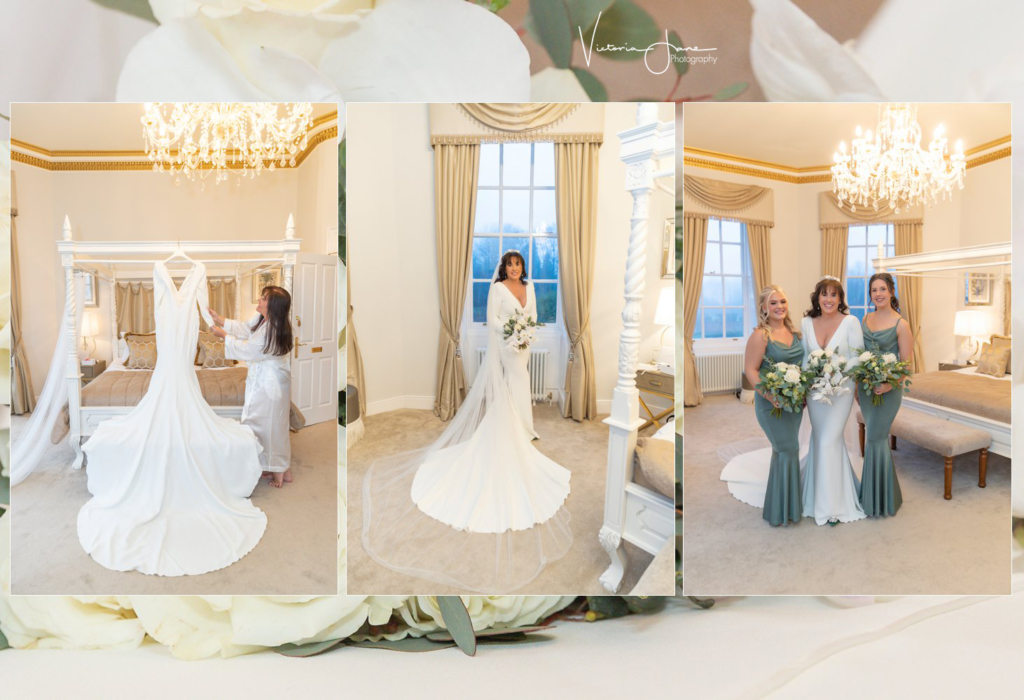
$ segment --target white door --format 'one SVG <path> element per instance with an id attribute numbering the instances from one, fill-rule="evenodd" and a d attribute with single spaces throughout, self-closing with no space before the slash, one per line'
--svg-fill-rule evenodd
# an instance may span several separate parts
<path id="1" fill-rule="evenodd" d="M 337 342 L 337 306 L 338 302 L 337 277 L 338 257 L 308 253 L 298 253 L 293 276 L 292 320 L 295 345 L 292 360 L 292 401 L 303 413 L 307 425 L 337 419 L 338 394 L 336 389 L 338 365 Z"/>

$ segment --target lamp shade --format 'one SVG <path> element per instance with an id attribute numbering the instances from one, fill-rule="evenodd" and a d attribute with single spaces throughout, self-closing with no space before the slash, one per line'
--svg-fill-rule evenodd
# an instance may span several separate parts
<path id="1" fill-rule="evenodd" d="M 954 324 L 954 334 L 960 336 L 975 337 L 989 335 L 989 324 L 986 315 L 981 312 L 974 310 L 961 310 L 956 312 Z"/>
<path id="2" fill-rule="evenodd" d="M 674 286 L 669 286 L 662 289 L 660 293 L 654 319 L 654 324 L 662 326 L 673 326 L 675 321 Z"/>
<path id="3" fill-rule="evenodd" d="M 82 328 L 79 334 L 83 337 L 92 337 L 98 335 L 98 328 L 95 313 L 87 312 L 83 314 Z"/>

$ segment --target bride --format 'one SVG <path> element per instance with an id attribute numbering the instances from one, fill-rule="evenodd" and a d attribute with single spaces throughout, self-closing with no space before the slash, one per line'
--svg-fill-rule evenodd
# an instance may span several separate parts
<path id="1" fill-rule="evenodd" d="M 540 436 L 534 431 L 528 370 L 529 349 L 516 350 L 505 340 L 504 325 L 516 314 L 536 319 L 536 298 L 533 286 L 526 278 L 524 257 L 516 250 L 509 250 L 501 258 L 489 289 L 487 308 L 488 348 L 472 386 L 458 412 L 438 439 L 429 447 L 375 460 L 364 478 L 362 543 L 366 552 L 380 564 L 406 574 L 478 592 L 508 593 L 534 579 L 548 562 L 561 558 L 571 545 L 570 516 L 564 505 L 570 491 L 570 472 L 544 455 L 530 443 Z"/>
<path id="2" fill-rule="evenodd" d="M 866 517 L 858 497 L 859 485 L 844 441 L 844 430 L 852 410 L 855 388 L 850 378 L 844 378 L 841 385 L 847 388 L 847 392 L 830 398 L 831 402 L 808 400 L 807 407 L 811 428 L 810 449 L 802 464 L 803 472 L 802 495 L 804 517 L 813 517 L 818 525 L 850 522 Z M 860 323 L 857 318 L 849 314 L 842 285 L 837 278 L 826 275 L 819 280 L 811 296 L 812 307 L 806 313 L 802 323 L 805 367 L 813 352 L 830 350 L 851 360 L 850 366 L 856 364 L 856 351 L 865 347 Z"/>

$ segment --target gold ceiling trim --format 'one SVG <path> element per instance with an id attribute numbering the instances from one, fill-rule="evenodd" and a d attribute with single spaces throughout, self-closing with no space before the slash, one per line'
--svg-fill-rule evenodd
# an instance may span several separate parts
<path id="1" fill-rule="evenodd" d="M 336 110 L 313 119 L 313 124 L 312 128 L 314 129 L 320 126 L 325 123 L 329 122 L 333 120 L 337 120 L 338 114 L 338 110 Z"/>
<path id="2" fill-rule="evenodd" d="M 1000 145 L 1001 145 L 1011 142 L 1011 135 L 1006 135 L 1006 136 L 987 142 L 972 148 L 965 151 L 965 156 L 970 156 Z"/>
<path id="3" fill-rule="evenodd" d="M 11 155 L 12 160 L 51 171 L 72 172 L 95 171 L 139 171 L 152 170 L 152 163 L 148 160 L 48 161 L 12 150 Z M 60 158 L 62 154 L 100 154 L 107 157 L 146 157 L 145 151 L 50 151 L 12 138 L 11 145 Z M 277 169 L 298 168 L 318 145 L 338 136 L 338 126 L 332 126 L 307 138 L 307 148 L 296 157 L 296 166 L 276 164 Z M 212 169 L 209 165 L 199 168 L 205 170 Z M 269 166 L 272 161 L 264 160 L 265 165 Z"/>

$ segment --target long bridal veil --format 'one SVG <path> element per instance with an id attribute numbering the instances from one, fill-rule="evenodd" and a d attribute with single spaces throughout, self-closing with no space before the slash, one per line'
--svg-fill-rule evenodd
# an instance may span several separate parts
<path id="1" fill-rule="evenodd" d="M 562 557 L 571 545 L 570 514 L 563 504 L 569 487 L 560 490 L 544 469 L 535 467 L 548 459 L 535 448 L 514 407 L 500 358 L 502 348 L 498 333 L 489 327 L 487 350 L 465 400 L 442 434 L 430 446 L 376 459 L 364 477 L 362 542 L 366 552 L 378 563 L 405 574 L 480 593 L 509 593 L 532 581 L 548 563 Z M 431 503 L 422 502 L 422 482 L 413 487 L 417 473 L 424 464 L 440 477 L 433 485 Z M 424 509 L 444 518 L 447 522 L 427 514 Z"/>
<path id="2" fill-rule="evenodd" d="M 53 426 L 68 401 L 67 363 L 71 340 L 67 332 L 68 302 L 66 302 L 58 327 L 58 336 L 51 363 L 42 392 L 31 415 L 11 447 L 11 486 L 16 485 L 26 478 L 38 465 L 47 447 L 51 444 L 50 436 Z M 85 284 L 82 275 L 75 273 L 75 297 L 79 300 L 84 299 Z M 77 303 L 76 308 L 76 328 L 81 328 L 84 303 Z"/>

